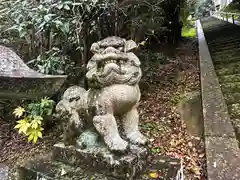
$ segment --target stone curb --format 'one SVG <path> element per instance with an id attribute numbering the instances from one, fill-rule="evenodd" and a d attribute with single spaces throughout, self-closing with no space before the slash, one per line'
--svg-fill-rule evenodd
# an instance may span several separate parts
<path id="1" fill-rule="evenodd" d="M 199 19 L 196 23 L 197 27 L 199 46 L 200 65 L 201 79 L 201 85 L 202 101 L 203 111 L 204 129 L 205 145 L 207 164 L 207 170 L 208 180 L 235 180 L 240 179 L 240 169 L 238 164 L 240 160 L 239 153 L 239 149 L 234 131 L 227 108 L 213 64 L 206 41 L 200 21 Z"/>

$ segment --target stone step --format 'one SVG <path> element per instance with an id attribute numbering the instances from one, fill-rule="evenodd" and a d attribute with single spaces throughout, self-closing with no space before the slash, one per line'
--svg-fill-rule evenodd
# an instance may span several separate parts
<path id="1" fill-rule="evenodd" d="M 240 82 L 240 74 L 232 74 L 234 75 L 230 75 L 218 76 L 219 81 L 221 84 L 226 83 L 236 82 Z"/>
<path id="2" fill-rule="evenodd" d="M 228 94 L 224 94 L 224 98 L 227 104 L 229 105 L 237 103 L 240 103 L 240 93 L 226 93 Z"/>
<path id="3" fill-rule="evenodd" d="M 216 54 L 214 53 L 220 54 L 218 53 L 219 51 L 221 55 L 222 52 L 224 52 L 239 51 L 240 49 L 239 45 L 238 47 L 230 47 L 220 48 L 216 47 L 218 48 L 213 47 L 209 48 L 211 54 Z"/>
<path id="4" fill-rule="evenodd" d="M 240 103 L 234 103 L 236 104 L 232 104 L 228 106 L 228 108 L 230 116 L 232 123 L 233 126 L 235 131 L 236 137 L 238 140 L 239 142 L 240 140 Z"/>
<path id="5" fill-rule="evenodd" d="M 225 94 L 226 93 L 239 93 L 240 91 L 240 82 L 235 82 L 233 83 L 225 83 L 220 85 L 223 93 Z"/>
<path id="6" fill-rule="evenodd" d="M 240 145 L 240 118 L 232 118 L 231 121 L 232 121 L 232 125 L 233 125 L 237 140 L 238 140 L 238 141 Z"/>
<path id="7" fill-rule="evenodd" d="M 225 54 L 226 53 L 235 53 L 240 52 L 240 49 L 238 48 L 234 48 L 236 49 L 221 50 L 222 51 L 216 50 L 211 52 L 212 55 L 216 56 L 220 56 Z"/>
<path id="8" fill-rule="evenodd" d="M 224 46 L 215 46 L 211 45 L 210 51 L 214 52 L 217 51 L 221 51 L 235 49 L 239 49 L 240 47 L 240 41 L 235 41 L 237 42 L 227 44 Z"/>
<path id="9" fill-rule="evenodd" d="M 231 63 L 229 64 L 224 65 L 220 66 L 217 66 L 218 69 L 216 69 L 216 72 L 218 76 L 222 76 L 229 75 L 238 74 L 240 71 L 240 63 Z"/>
<path id="10" fill-rule="evenodd" d="M 228 105 L 228 110 L 231 118 L 240 118 L 240 103 L 236 103 Z"/>
<path id="11" fill-rule="evenodd" d="M 213 62 L 215 65 L 216 66 L 221 65 L 225 65 L 229 63 L 240 62 L 240 56 L 238 55 L 231 55 L 233 56 L 229 55 L 226 55 L 222 56 L 212 56 Z"/>
<path id="12" fill-rule="evenodd" d="M 239 47 L 239 45 L 240 39 L 235 39 L 234 41 L 226 42 L 225 44 L 224 40 L 221 44 L 221 42 L 217 43 L 209 43 L 208 45 L 212 48 L 226 48 L 224 47 L 232 48 Z"/>
<path id="13" fill-rule="evenodd" d="M 93 171 L 86 167 L 83 167 L 67 165 L 61 162 L 53 161 L 52 162 L 51 155 L 44 157 L 40 157 L 33 160 L 29 161 L 25 164 L 19 168 L 19 175 L 18 180 L 33 180 L 37 179 L 52 180 L 134 180 L 141 180 L 152 179 L 149 173 L 156 172 L 161 175 L 161 179 L 179 179 L 175 177 L 177 177 L 180 171 L 180 160 L 168 157 L 160 156 L 155 156 L 149 161 L 151 162 L 146 169 L 136 177 L 117 178 L 109 176 L 103 173 L 98 173 L 96 168 L 95 171 Z M 134 165 L 137 166 L 137 164 Z"/>
<path id="14" fill-rule="evenodd" d="M 228 40 L 232 35 L 232 38 L 239 38 L 239 33 L 235 31 L 237 30 L 235 29 L 228 28 L 220 29 L 218 27 L 219 31 L 212 32 L 206 31 L 204 30 L 206 36 L 205 36 L 208 42 L 210 42 L 216 39 L 223 40 L 221 39 L 226 39 L 227 42 Z M 214 42 L 219 42 L 218 40 Z"/>
<path id="15" fill-rule="evenodd" d="M 240 65 L 240 61 L 235 61 L 237 62 L 232 62 L 226 63 L 223 65 L 220 64 L 216 65 L 215 64 L 215 69 L 218 70 L 222 69 L 229 68 L 239 67 Z M 239 58 L 240 60 L 240 57 L 236 58 L 235 60 Z"/>
<path id="16" fill-rule="evenodd" d="M 214 45 L 224 45 L 225 43 L 229 43 L 237 41 L 240 41 L 240 37 L 226 37 L 222 38 L 218 39 L 220 38 L 216 38 L 216 40 L 212 40 L 212 41 L 207 44 L 211 46 Z"/>

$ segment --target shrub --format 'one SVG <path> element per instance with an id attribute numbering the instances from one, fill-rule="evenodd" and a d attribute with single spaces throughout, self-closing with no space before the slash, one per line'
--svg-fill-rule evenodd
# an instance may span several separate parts
<path id="1" fill-rule="evenodd" d="M 41 102 L 27 104 L 24 108 L 20 106 L 15 109 L 13 113 L 14 114 L 16 118 L 20 118 L 21 119 L 17 121 L 17 126 L 16 124 L 15 129 L 18 129 L 18 132 L 28 137 L 28 142 L 33 141 L 33 143 L 37 143 L 38 138 L 42 138 L 42 132 L 44 129 L 43 127 L 44 123 L 44 119 L 48 116 L 52 115 L 53 110 L 54 106 L 54 101 L 49 99 L 50 98 L 45 98 L 40 101 Z"/>

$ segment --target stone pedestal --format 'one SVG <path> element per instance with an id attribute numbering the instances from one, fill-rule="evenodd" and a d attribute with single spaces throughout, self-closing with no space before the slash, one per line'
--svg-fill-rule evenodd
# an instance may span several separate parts
<path id="1" fill-rule="evenodd" d="M 17 178 L 19 180 L 35 180 L 39 179 L 50 180 L 119 180 L 124 178 L 117 178 L 108 176 L 103 172 L 99 173 L 97 169 L 86 167 L 81 167 L 71 166 L 61 162 L 53 161 L 50 155 L 46 155 L 46 157 L 40 157 L 27 162 L 21 167 L 19 167 L 19 174 Z M 178 159 L 174 159 L 169 157 L 154 156 L 148 165 L 146 169 L 143 169 L 139 176 L 132 178 L 135 180 L 152 180 L 156 179 L 161 180 L 180 180 L 179 174 L 180 170 L 180 163 Z M 152 178 L 151 176 L 152 172 L 158 174 L 158 177 Z M 129 180 L 131 177 L 123 179 L 125 180 Z"/>
<path id="2" fill-rule="evenodd" d="M 142 172 L 143 169 L 145 169 L 148 163 L 148 152 L 146 148 L 134 145 L 130 145 L 130 151 L 125 155 L 117 155 L 110 152 L 104 144 L 100 144 L 97 146 L 89 147 L 85 149 L 79 149 L 75 147 L 71 146 L 66 146 L 62 143 L 57 143 L 59 144 L 54 145 L 53 152 L 53 159 L 67 164 L 73 166 L 78 167 L 82 167 L 90 169 L 100 173 L 107 174 L 105 175 L 115 177 L 118 179 L 132 179 Z"/>

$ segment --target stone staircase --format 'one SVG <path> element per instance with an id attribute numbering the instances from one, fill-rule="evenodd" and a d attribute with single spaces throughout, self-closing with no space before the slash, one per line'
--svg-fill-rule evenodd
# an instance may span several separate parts
<path id="1" fill-rule="evenodd" d="M 240 141 L 240 26 L 235 25 L 224 21 L 219 20 L 213 17 L 209 17 L 201 20 L 202 25 L 204 33 L 212 59 L 215 69 L 223 94 L 224 98 L 226 102 L 229 113 L 238 141 Z"/>

